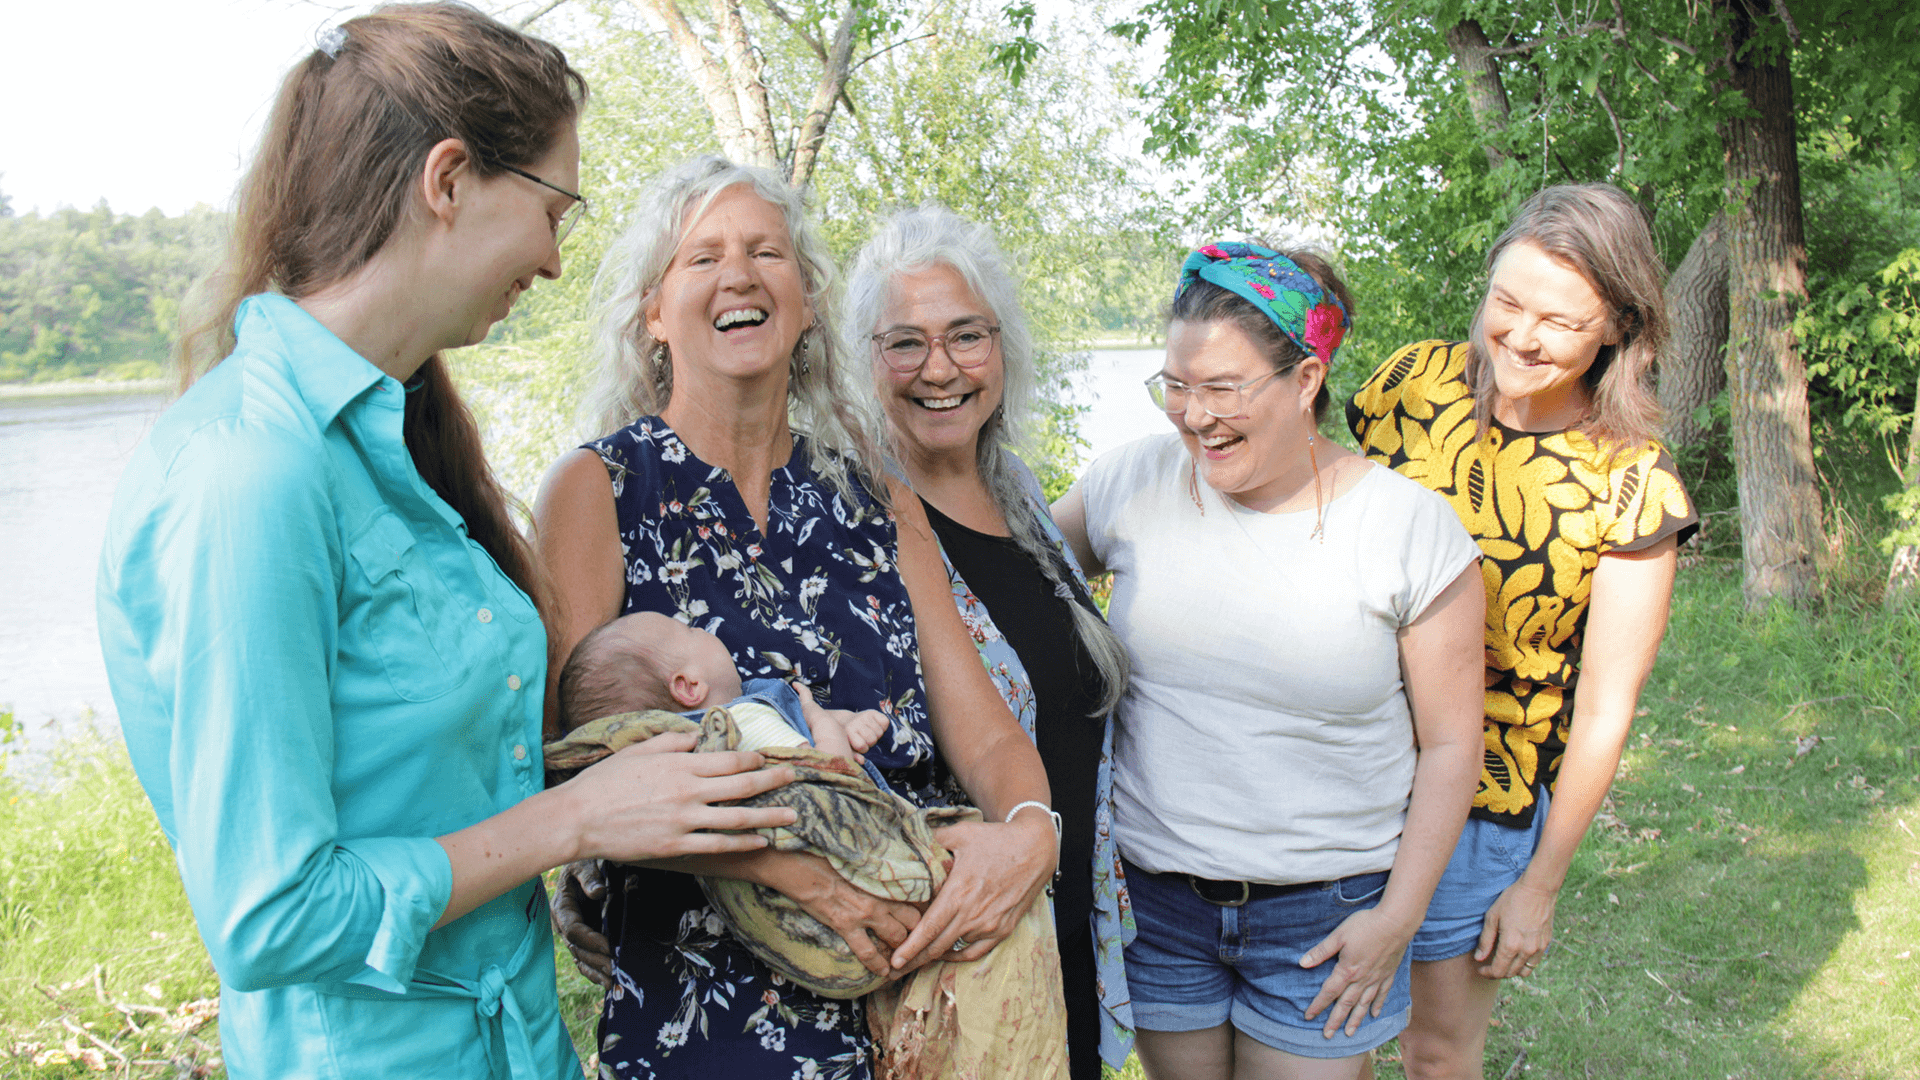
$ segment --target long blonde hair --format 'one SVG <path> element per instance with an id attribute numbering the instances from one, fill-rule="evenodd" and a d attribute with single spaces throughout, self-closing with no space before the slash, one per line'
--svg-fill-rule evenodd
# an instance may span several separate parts
<path id="1" fill-rule="evenodd" d="M 858 404 L 858 389 L 842 360 L 832 321 L 833 263 L 826 246 L 807 218 L 801 194 L 770 169 L 737 165 L 715 154 L 689 159 L 655 177 L 640 194 L 631 224 L 606 253 L 594 283 L 599 314 L 594 346 L 598 374 L 582 410 L 595 437 L 664 411 L 673 393 L 671 357 L 647 328 L 647 311 L 686 232 L 721 192 L 743 183 L 783 214 L 815 322 L 796 342 L 788 370 L 789 422 L 809 440 L 809 464 L 816 474 L 850 497 L 856 484 L 884 504 L 876 436 Z"/>

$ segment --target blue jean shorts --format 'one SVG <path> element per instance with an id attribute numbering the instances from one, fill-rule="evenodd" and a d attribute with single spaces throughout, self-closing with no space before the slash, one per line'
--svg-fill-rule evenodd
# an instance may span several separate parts
<path id="1" fill-rule="evenodd" d="M 1406 1025 L 1410 1009 L 1409 958 L 1404 955 L 1379 1017 L 1365 1016 L 1355 1035 L 1347 1036 L 1344 1025 L 1330 1038 L 1323 1036 L 1325 1012 L 1310 1021 L 1303 1015 L 1338 962 L 1333 958 L 1312 969 L 1300 968 L 1298 959 L 1353 913 L 1377 906 L 1388 880 L 1387 872 L 1363 874 L 1229 907 L 1212 904 L 1195 893 L 1184 874 L 1152 874 L 1127 863 L 1125 870 L 1139 935 L 1124 951 L 1135 1026 L 1148 1031 L 1179 1032 L 1205 1030 L 1226 1023 L 1264 1044 L 1298 1056 L 1336 1059 L 1361 1054 L 1394 1038 Z"/>
<path id="2" fill-rule="evenodd" d="M 1549 799 L 1545 789 L 1540 790 L 1531 828 L 1517 828 L 1470 817 L 1429 904 L 1427 914 L 1408 951 L 1416 962 L 1435 962 L 1473 952 L 1477 946 L 1486 913 L 1502 893 L 1522 876 L 1537 847 L 1548 812 Z"/>

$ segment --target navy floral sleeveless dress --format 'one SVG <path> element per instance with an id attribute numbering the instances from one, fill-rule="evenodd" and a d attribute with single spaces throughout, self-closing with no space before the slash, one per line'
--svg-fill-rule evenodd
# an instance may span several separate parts
<path id="1" fill-rule="evenodd" d="M 767 533 L 761 534 L 728 472 L 698 460 L 662 419 L 648 416 L 589 445 L 606 463 L 612 483 L 628 580 L 624 613 L 655 610 L 710 632 L 727 645 L 742 676 L 804 681 L 823 707 L 879 710 L 892 718 L 891 732 L 866 753 L 896 791 L 919 805 L 952 805 L 965 797 L 937 758 L 928 724 L 912 609 L 896 565 L 897 535 L 892 514 L 868 499 L 848 500 L 810 470 L 805 439 L 796 436 L 790 462 L 772 474 Z M 870 1076 L 869 1039 L 862 1003 L 822 999 L 771 972 L 732 938 L 691 875 L 613 866 L 606 929 L 614 945 L 616 986 L 608 992 L 600 1025 L 601 1074 L 627 1078 L 726 1078 L 730 1080 L 864 1080 Z"/>

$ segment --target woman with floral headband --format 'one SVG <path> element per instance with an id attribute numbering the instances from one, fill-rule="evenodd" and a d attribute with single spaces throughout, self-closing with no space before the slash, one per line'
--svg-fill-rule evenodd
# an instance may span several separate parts
<path id="1" fill-rule="evenodd" d="M 1404 1028 L 1408 1011 L 1407 948 L 1467 812 L 1478 754 L 1479 552 L 1442 499 L 1316 435 L 1328 402 L 1325 376 L 1350 323 L 1347 290 L 1321 259 L 1225 242 L 1201 248 L 1187 259 L 1171 309 L 1166 364 L 1147 387 L 1176 429 L 1104 455 L 1055 507 L 1056 519 L 1087 571 L 1115 574 L 1110 617 L 1133 666 L 1115 737 L 1114 834 L 1125 865 L 1139 935 L 1125 954 L 1140 1059 L 1154 1080 L 1345 1079 L 1360 1076 L 1368 1052 Z"/>
<path id="2" fill-rule="evenodd" d="M 1423 341 L 1400 350 L 1372 375 L 1350 404 L 1347 418 L 1366 455 L 1446 497 L 1483 550 L 1486 600 L 1484 765 L 1471 816 L 1412 947 L 1414 1013 L 1401 1047 L 1407 1073 L 1418 1080 L 1480 1076 L 1486 1034 L 1500 979 L 1532 975 L 1551 941 L 1553 909 L 1574 853 L 1608 791 L 1666 624 L 1679 545 L 1697 529 L 1697 519 L 1671 459 L 1660 444 L 1649 374 L 1666 332 L 1661 264 L 1639 207 L 1616 187 L 1596 184 L 1547 188 L 1528 201 L 1488 254 L 1490 281 L 1467 342 Z"/>

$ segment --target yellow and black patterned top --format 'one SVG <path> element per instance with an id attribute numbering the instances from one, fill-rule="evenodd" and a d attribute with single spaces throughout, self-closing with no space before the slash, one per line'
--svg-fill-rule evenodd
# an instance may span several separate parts
<path id="1" fill-rule="evenodd" d="M 1578 430 L 1531 434 L 1492 421 L 1485 441 L 1476 439 L 1472 395 L 1464 377 L 1468 344 L 1428 340 L 1401 349 L 1371 376 L 1348 405 L 1348 422 L 1365 455 L 1437 492 L 1449 501 L 1481 548 L 1487 600 L 1485 760 L 1473 816 L 1519 827 L 1531 825 L 1538 789 L 1556 780 L 1571 719 L 1593 569 L 1602 554 L 1643 549 L 1676 534 L 1682 543 L 1698 528 L 1698 519 L 1670 456 L 1658 442 L 1609 457 Z"/>

